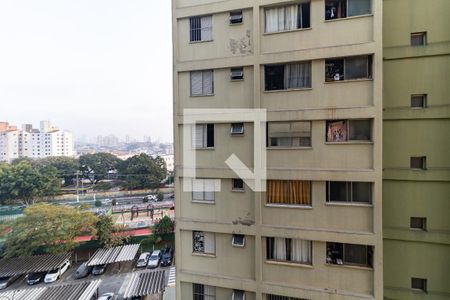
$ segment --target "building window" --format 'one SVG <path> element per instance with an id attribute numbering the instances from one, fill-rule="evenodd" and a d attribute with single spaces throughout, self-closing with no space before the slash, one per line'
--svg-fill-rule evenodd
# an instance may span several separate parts
<path id="1" fill-rule="evenodd" d="M 265 73 L 265 91 L 277 90 L 296 89 L 307 88 L 311 88 L 311 61 L 285 64 L 267 65 L 264 67 Z"/>
<path id="2" fill-rule="evenodd" d="M 427 279 L 419 278 L 411 278 L 411 288 L 414 289 L 424 291 L 422 292 L 427 292 Z"/>
<path id="3" fill-rule="evenodd" d="M 267 294 L 266 296 L 266 300 L 307 300 L 302 298 L 297 298 L 285 296 L 281 296 L 277 295 Z"/>
<path id="4" fill-rule="evenodd" d="M 243 67 L 238 67 L 240 68 L 231 68 L 230 73 L 230 79 L 233 81 L 243 80 L 244 78 L 244 74 Z"/>
<path id="5" fill-rule="evenodd" d="M 411 157 L 410 160 L 410 168 L 413 169 L 420 169 L 425 170 L 426 168 L 426 156 L 422 156 L 420 157 Z"/>
<path id="6" fill-rule="evenodd" d="M 190 40 L 191 42 L 202 41 L 211 41 L 212 39 L 213 28 L 212 25 L 212 17 L 213 16 L 209 15 L 208 16 L 196 17 L 191 17 L 190 20 Z"/>
<path id="7" fill-rule="evenodd" d="M 235 190 L 239 191 L 243 191 L 244 189 L 244 183 L 242 179 L 232 179 L 232 190 L 237 191 Z"/>
<path id="8" fill-rule="evenodd" d="M 267 8 L 265 10 L 265 33 L 273 33 L 293 30 L 303 28 L 310 28 L 310 2 L 306 3 L 286 6 L 281 7 Z"/>
<path id="9" fill-rule="evenodd" d="M 240 11 L 234 11 L 230 12 L 230 16 L 229 20 L 231 25 L 236 24 L 241 24 L 243 21 L 243 15 L 242 10 L 238 10 Z"/>
<path id="10" fill-rule="evenodd" d="M 371 14 L 371 0 L 325 0 L 325 19 L 328 20 L 343 18 L 361 15 Z"/>
<path id="11" fill-rule="evenodd" d="M 365 203 L 372 204 L 372 183 L 368 182 L 348 182 L 332 181 L 327 183 L 327 202 L 346 202 Z"/>
<path id="12" fill-rule="evenodd" d="M 416 33 L 411 33 L 411 46 L 422 46 L 426 45 L 427 41 L 426 36 L 427 38 L 427 33 L 425 32 L 420 32 Z"/>
<path id="13" fill-rule="evenodd" d="M 193 179 L 192 182 L 193 186 L 192 199 L 194 201 L 203 201 L 214 202 L 215 200 L 215 189 L 216 181 L 218 180 L 212 179 Z"/>
<path id="14" fill-rule="evenodd" d="M 244 124 L 242 123 L 233 123 L 232 122 L 230 131 L 232 135 L 243 135 L 244 133 Z"/>
<path id="15" fill-rule="evenodd" d="M 268 145 L 271 147 L 311 147 L 311 122 L 307 121 L 302 121 L 300 122 L 271 122 L 267 123 L 268 129 Z"/>
<path id="16" fill-rule="evenodd" d="M 335 143 L 337 142 L 360 141 L 371 141 L 371 120 L 334 120 L 332 121 L 327 121 L 326 125 L 327 129 L 326 136 L 326 141 Z"/>
<path id="17" fill-rule="evenodd" d="M 312 242 L 308 240 L 295 239 L 274 237 L 266 237 L 267 245 L 267 260 L 279 261 L 284 262 L 289 262 L 303 264 L 312 264 Z"/>
<path id="18" fill-rule="evenodd" d="M 237 234 L 233 234 L 232 241 L 232 246 L 237 247 L 244 247 L 245 245 L 245 235 Z"/>
<path id="19" fill-rule="evenodd" d="M 215 234 L 210 232 L 197 231 L 193 231 L 193 251 L 194 253 L 215 254 Z"/>
<path id="20" fill-rule="evenodd" d="M 311 181 L 287 180 L 267 180 L 267 204 L 288 205 L 302 205 L 311 206 Z"/>
<path id="21" fill-rule="evenodd" d="M 371 79 L 372 75 L 372 56 L 366 56 L 359 56 L 343 58 L 335 59 L 325 59 L 325 78 L 326 82 L 340 81 L 347 80 L 367 79 Z"/>
<path id="22" fill-rule="evenodd" d="M 209 96 L 214 94 L 214 70 L 204 70 L 202 71 L 194 71 L 190 72 L 190 80 L 191 96 Z"/>
<path id="23" fill-rule="evenodd" d="M 427 225 L 426 227 L 427 219 L 424 217 L 411 217 L 410 220 L 410 229 L 412 229 L 426 231 Z"/>
<path id="24" fill-rule="evenodd" d="M 201 284 L 195 284 L 194 282 L 193 287 L 193 300 L 215 300 L 216 298 L 216 291 L 214 286 L 210 286 Z"/>
<path id="25" fill-rule="evenodd" d="M 415 95 L 411 95 L 411 108 L 424 108 L 426 107 L 426 103 L 427 95 L 425 94 L 419 94 Z"/>
<path id="26" fill-rule="evenodd" d="M 246 299 L 245 295 L 245 291 L 241 290 L 233 290 L 232 299 L 233 300 L 244 300 Z"/>
<path id="27" fill-rule="evenodd" d="M 192 127 L 192 145 L 194 149 L 210 148 L 214 147 L 214 124 L 196 124 L 196 125 Z"/>
<path id="28" fill-rule="evenodd" d="M 373 247 L 371 246 L 352 244 L 345 244 L 341 243 L 327 242 L 327 255 L 326 262 L 330 264 L 345 265 L 352 265 L 368 267 L 373 267 Z"/>

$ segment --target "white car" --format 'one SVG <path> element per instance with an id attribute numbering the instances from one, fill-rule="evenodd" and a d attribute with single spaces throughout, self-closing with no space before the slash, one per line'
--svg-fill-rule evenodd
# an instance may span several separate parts
<path id="1" fill-rule="evenodd" d="M 142 267 L 146 267 L 148 260 L 150 256 L 150 253 L 148 252 L 143 252 L 139 257 L 138 262 L 137 260 L 136 266 L 137 268 Z"/>
<path id="2" fill-rule="evenodd" d="M 150 257 L 148 261 L 147 267 L 150 268 L 157 268 L 160 262 L 161 258 L 162 255 L 160 250 L 157 250 L 153 251 L 151 256 Z"/>
<path id="3" fill-rule="evenodd" d="M 114 296 L 114 293 L 106 293 L 104 294 L 96 300 L 112 300 Z"/>
<path id="4" fill-rule="evenodd" d="M 45 283 L 49 283 L 54 282 L 59 279 L 61 275 L 62 275 L 69 269 L 70 265 L 70 261 L 68 260 L 66 260 L 62 265 L 60 268 L 55 269 L 48 272 L 45 277 L 44 280 Z"/>

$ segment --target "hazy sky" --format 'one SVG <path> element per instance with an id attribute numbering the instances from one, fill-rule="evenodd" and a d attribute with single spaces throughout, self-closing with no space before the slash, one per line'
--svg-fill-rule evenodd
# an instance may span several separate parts
<path id="1" fill-rule="evenodd" d="M 172 61 L 170 0 L 0 0 L 0 119 L 16 124 L 32 123 L 37 126 L 40 119 L 50 120 L 61 128 L 70 130 L 78 136 L 93 136 L 111 134 L 122 136 L 128 134 L 137 138 L 147 135 L 169 142 L 172 137 Z"/>

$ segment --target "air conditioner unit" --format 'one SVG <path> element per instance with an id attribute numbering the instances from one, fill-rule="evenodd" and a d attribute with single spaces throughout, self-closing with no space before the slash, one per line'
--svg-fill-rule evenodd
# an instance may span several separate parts
<path id="1" fill-rule="evenodd" d="M 236 135 L 243 134 L 244 132 L 244 124 L 242 123 L 232 123 L 231 126 L 231 133 L 232 135 Z"/>
<path id="2" fill-rule="evenodd" d="M 232 246 L 237 247 L 244 247 L 245 245 L 245 235 L 237 234 L 233 234 L 232 241 Z"/>
<path id="3" fill-rule="evenodd" d="M 243 18 L 242 11 L 238 12 L 231 12 L 230 15 L 230 24 L 238 24 L 243 22 Z"/>
<path id="4" fill-rule="evenodd" d="M 244 73 L 242 68 L 237 68 L 239 69 L 231 69 L 231 75 L 230 73 L 231 80 L 242 80 L 244 76 Z"/>
<path id="5" fill-rule="evenodd" d="M 245 295 L 245 291 L 241 290 L 233 290 L 232 299 L 233 300 L 244 300 L 246 299 Z"/>

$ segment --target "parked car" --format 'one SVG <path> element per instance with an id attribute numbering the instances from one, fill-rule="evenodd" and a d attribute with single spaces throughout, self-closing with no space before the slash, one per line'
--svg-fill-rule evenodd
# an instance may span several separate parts
<path id="1" fill-rule="evenodd" d="M 28 274 L 27 279 L 27 284 L 32 285 L 37 284 L 43 281 L 47 273 L 45 272 L 39 272 L 35 273 L 32 273 Z"/>
<path id="2" fill-rule="evenodd" d="M 97 299 L 98 300 L 112 300 L 114 296 L 114 293 L 104 293 L 102 296 Z"/>
<path id="3" fill-rule="evenodd" d="M 87 262 L 83 263 L 79 266 L 74 275 L 75 278 L 78 279 L 83 278 L 89 275 L 91 272 L 93 268 L 92 266 L 87 266 Z"/>
<path id="4" fill-rule="evenodd" d="M 106 264 L 101 264 L 103 265 L 97 265 L 93 267 L 92 271 L 92 275 L 99 275 L 103 274 L 106 270 Z"/>
<path id="5" fill-rule="evenodd" d="M 145 267 L 147 266 L 148 261 L 151 254 L 150 252 L 143 252 L 139 257 L 136 264 L 136 268 Z"/>
<path id="6" fill-rule="evenodd" d="M 160 263 L 161 257 L 162 255 L 160 250 L 156 250 L 152 252 L 152 254 L 149 259 L 147 264 L 148 268 L 154 268 L 158 267 L 159 263 Z"/>
<path id="7" fill-rule="evenodd" d="M 62 264 L 62 266 L 56 269 L 49 271 L 46 275 L 43 282 L 48 283 L 54 282 L 60 278 L 60 276 L 64 274 L 70 266 L 70 262 L 71 261 L 67 260 Z"/>
<path id="8" fill-rule="evenodd" d="M 14 275 L 16 276 L 5 277 L 1 277 L 0 280 L 0 289 L 4 289 L 6 288 L 21 276 L 19 275 Z"/>
<path id="9" fill-rule="evenodd" d="M 147 197 L 149 201 L 155 201 L 156 202 L 158 200 L 156 195 L 152 194 L 145 196 Z"/>
<path id="10" fill-rule="evenodd" d="M 161 266 L 169 266 L 172 264 L 173 258 L 173 250 L 171 247 L 167 247 L 162 253 Z"/>

